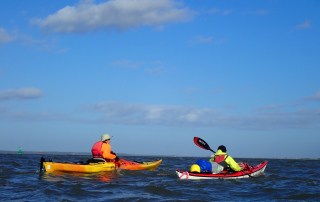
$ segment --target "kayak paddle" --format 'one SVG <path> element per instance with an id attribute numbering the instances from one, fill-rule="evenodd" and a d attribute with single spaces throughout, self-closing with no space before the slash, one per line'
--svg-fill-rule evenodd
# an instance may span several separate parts
<path id="1" fill-rule="evenodd" d="M 198 137 L 194 137 L 194 143 L 201 148 L 204 149 L 212 151 L 214 153 L 216 152 L 214 151 L 213 151 L 207 143 L 202 139 Z"/>

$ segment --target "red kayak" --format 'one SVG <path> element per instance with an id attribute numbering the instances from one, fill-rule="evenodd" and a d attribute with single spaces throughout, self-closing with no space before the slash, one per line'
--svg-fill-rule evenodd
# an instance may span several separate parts
<path id="1" fill-rule="evenodd" d="M 220 173 L 192 173 L 187 171 L 183 171 L 178 169 L 176 171 L 177 174 L 180 179 L 236 179 L 254 177 L 264 174 L 264 171 L 268 163 L 268 161 L 263 161 L 263 162 L 255 166 L 251 166 L 245 163 L 243 163 L 243 170 L 236 172 L 229 173 L 231 172 L 224 171 Z"/>

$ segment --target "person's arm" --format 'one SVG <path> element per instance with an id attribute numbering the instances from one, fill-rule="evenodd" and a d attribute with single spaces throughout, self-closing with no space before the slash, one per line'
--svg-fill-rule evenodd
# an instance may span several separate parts
<path id="1" fill-rule="evenodd" d="M 209 158 L 209 162 L 214 162 L 214 160 L 215 154 L 212 154 L 210 160 Z"/>
<path id="2" fill-rule="evenodd" d="M 241 168 L 235 160 L 230 156 L 228 156 L 225 161 L 226 161 L 229 166 L 230 166 L 232 170 L 236 171 L 240 171 L 241 169 Z"/>
<path id="3" fill-rule="evenodd" d="M 108 159 L 115 159 L 117 156 L 112 152 L 110 144 L 103 144 L 102 147 L 103 154 L 103 158 Z"/>

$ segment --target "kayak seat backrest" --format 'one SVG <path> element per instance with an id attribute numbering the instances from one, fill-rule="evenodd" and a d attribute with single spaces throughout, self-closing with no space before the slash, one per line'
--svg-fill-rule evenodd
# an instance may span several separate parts
<path id="1" fill-rule="evenodd" d="M 87 161 L 88 165 L 90 163 L 99 163 L 106 162 L 106 160 L 102 158 L 90 158 L 92 159 L 88 159 Z"/>

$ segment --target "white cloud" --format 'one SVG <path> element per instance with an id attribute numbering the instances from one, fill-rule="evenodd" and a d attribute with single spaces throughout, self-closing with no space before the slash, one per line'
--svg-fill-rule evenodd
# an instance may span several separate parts
<path id="1" fill-rule="evenodd" d="M 226 9 L 228 10 L 224 10 L 222 13 L 222 15 L 226 16 L 231 15 L 234 11 L 230 9 Z"/>
<path id="2" fill-rule="evenodd" d="M 320 91 L 317 93 L 316 94 L 314 97 L 316 99 L 320 101 Z"/>
<path id="3" fill-rule="evenodd" d="M 302 23 L 295 26 L 297 27 L 294 27 L 298 30 L 302 30 L 307 29 L 311 27 L 311 22 L 307 20 L 306 20 Z"/>
<path id="4" fill-rule="evenodd" d="M 81 1 L 78 5 L 72 6 L 67 6 L 48 16 L 46 18 L 33 20 L 33 22 L 46 32 L 67 33 L 79 33 L 88 32 L 101 29 L 108 29 L 125 30 L 141 26 L 149 26 L 160 27 L 167 23 L 178 22 L 189 20 L 193 16 L 193 12 L 186 8 L 181 4 L 173 0 L 110 0 L 99 4 L 92 1 Z"/>
<path id="5" fill-rule="evenodd" d="M 228 16 L 232 14 L 233 13 L 235 12 L 231 9 L 224 9 L 214 8 L 210 8 L 208 11 L 209 14 L 214 14 L 215 16 L 215 14 L 219 15 Z"/>
<path id="6" fill-rule="evenodd" d="M 193 107 L 171 106 L 145 105 L 108 102 L 92 105 L 89 107 L 90 111 L 95 113 L 98 115 L 96 119 L 90 121 L 96 123 L 113 124 L 136 125 L 153 125 L 174 126 L 179 127 L 183 126 L 198 127 L 212 127 L 247 130 L 256 130 L 261 129 L 265 130 L 282 129 L 300 128 L 320 126 L 320 110 L 316 109 L 310 110 L 294 110 L 284 112 L 280 110 L 264 111 L 259 110 L 255 113 L 246 115 L 238 115 L 234 114 L 230 115 L 224 114 L 217 110 L 212 108 L 197 108 Z"/>
<path id="7" fill-rule="evenodd" d="M 224 128 L 234 130 L 271 130 L 286 129 L 320 127 L 320 108 L 310 109 L 297 109 L 297 108 L 286 110 L 282 108 L 270 110 L 258 110 L 254 113 L 242 115 L 236 114 L 227 114 L 219 110 L 211 108 L 159 105 L 148 105 L 127 103 L 115 102 L 105 102 L 87 106 L 86 111 L 80 112 L 86 114 L 73 113 L 72 115 L 63 113 L 44 111 L 37 112 L 33 110 L 29 111 L 22 110 L 15 108 L 0 105 L 0 119 L 10 120 L 31 121 L 64 121 L 89 124 L 118 125 L 137 125 L 142 126 L 151 125 L 181 127 L 205 127 Z M 21 96 L 11 96 L 12 98 Z"/>
<path id="8" fill-rule="evenodd" d="M 125 70 L 140 71 L 150 75 L 154 75 L 155 76 L 160 75 L 164 73 L 166 69 L 161 61 L 137 61 L 124 59 L 122 60 L 118 60 L 111 63 L 110 64 L 111 67 Z"/>
<path id="9" fill-rule="evenodd" d="M 316 94 L 308 98 L 308 100 L 316 101 L 320 101 L 320 92 L 319 90 Z"/>
<path id="10" fill-rule="evenodd" d="M 255 15 L 264 16 L 269 14 L 269 11 L 265 9 L 258 9 L 253 13 L 257 14 Z"/>
<path id="11" fill-rule="evenodd" d="M 20 34 L 18 37 L 18 39 L 21 45 L 29 47 L 35 48 L 42 51 L 55 52 L 63 53 L 66 49 L 60 49 L 60 51 L 57 47 L 57 42 L 54 40 L 47 37 L 43 38 L 36 38 L 38 39 L 29 36 Z"/>
<path id="12" fill-rule="evenodd" d="M 161 66 L 157 66 L 153 67 L 150 67 L 145 69 L 145 71 L 147 74 L 154 75 L 159 75 L 163 74 L 163 73 L 165 70 L 165 68 Z"/>
<path id="13" fill-rule="evenodd" d="M 158 60 L 154 61 L 153 61 L 146 63 L 146 64 L 144 68 L 144 69 L 147 74 L 156 76 L 161 75 L 165 73 L 167 68 L 166 68 L 164 63 L 162 61 Z"/>
<path id="14" fill-rule="evenodd" d="M 56 40 L 53 39 L 48 37 L 42 38 L 35 38 L 22 33 L 16 30 L 14 31 L 9 31 L 4 29 L 0 27 L 0 45 L 2 44 L 9 43 L 14 41 L 21 45 L 38 49 L 42 51 L 54 51 L 59 53 L 63 53 L 67 51 L 67 49 L 58 49 Z"/>
<path id="15" fill-rule="evenodd" d="M 204 127 L 225 128 L 233 130 L 270 130 L 302 128 L 320 128 L 320 108 L 315 106 L 307 108 L 310 101 L 320 101 L 320 91 L 314 95 L 308 98 L 309 102 L 301 102 L 297 104 L 273 105 L 258 108 L 253 112 L 249 112 L 245 114 L 238 114 L 229 110 L 226 112 L 221 109 L 208 108 L 204 107 L 194 107 L 163 105 L 154 105 L 116 102 L 105 102 L 93 104 L 86 107 L 84 111 L 79 111 L 71 115 L 57 112 L 45 112 L 27 111 L 7 106 L 0 105 L 0 119 L 28 121 L 67 121 L 81 123 L 103 124 L 136 125 L 142 126 L 147 125 L 169 126 L 180 127 Z M 5 90 L 0 91 L 0 100 L 27 99 L 42 97 L 42 93 L 39 89 L 33 88 L 23 88 L 19 89 Z"/>
<path id="16" fill-rule="evenodd" d="M 194 44 L 211 44 L 215 41 L 213 41 L 213 37 L 211 36 L 197 36 L 195 37 L 190 41 Z"/>
<path id="17" fill-rule="evenodd" d="M 40 122 L 45 121 L 43 122 L 52 121 L 71 122 L 82 121 L 68 114 L 63 113 L 59 113 L 46 110 L 38 111 L 35 109 L 30 110 L 26 109 L 20 109 L 16 107 L 1 105 L 0 106 L 0 120 L 20 121 L 27 122 Z"/>
<path id="18" fill-rule="evenodd" d="M 42 96 L 42 91 L 36 88 L 21 88 L 19 89 L 14 89 L 0 90 L 0 100 L 16 100 L 29 99 L 33 99 L 38 98 Z"/>
<path id="19" fill-rule="evenodd" d="M 118 124 L 149 125 L 171 125 L 175 126 L 184 125 L 214 125 L 215 117 L 216 111 L 212 109 L 204 108 L 199 108 L 199 109 L 190 107 L 172 106 L 146 105 L 132 104 L 109 102 L 92 105 L 89 108 L 90 110 L 100 114 L 99 121 L 101 122 Z"/>
<path id="20" fill-rule="evenodd" d="M 0 44 L 8 43 L 14 40 L 15 38 L 14 36 L 9 33 L 4 29 L 0 27 Z"/>
<path id="21" fill-rule="evenodd" d="M 120 60 L 112 62 L 111 65 L 112 66 L 119 68 L 126 69 L 137 69 L 141 68 L 141 67 L 144 63 L 139 61 L 135 61 L 124 59 L 122 60 Z"/>

